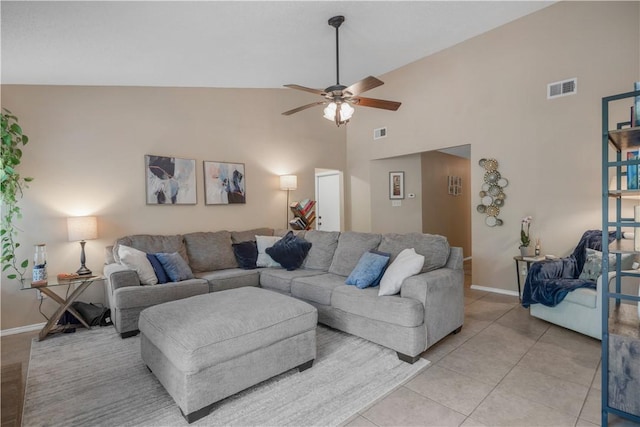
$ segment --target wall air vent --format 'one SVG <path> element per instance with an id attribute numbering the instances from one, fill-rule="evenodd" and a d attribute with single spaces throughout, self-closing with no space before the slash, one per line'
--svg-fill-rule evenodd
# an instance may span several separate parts
<path id="1" fill-rule="evenodd" d="M 387 128 L 385 127 L 380 128 L 374 129 L 374 140 L 385 138 L 387 135 Z"/>
<path id="2" fill-rule="evenodd" d="M 551 99 L 564 96 L 571 95 L 577 93 L 577 78 L 573 78 L 565 80 L 548 84 L 547 87 L 547 99 Z"/>

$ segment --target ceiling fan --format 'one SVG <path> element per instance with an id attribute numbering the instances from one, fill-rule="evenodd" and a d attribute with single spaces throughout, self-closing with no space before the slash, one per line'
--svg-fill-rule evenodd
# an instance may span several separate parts
<path id="1" fill-rule="evenodd" d="M 288 84 L 283 86 L 290 88 L 304 91 L 316 94 L 325 98 L 324 100 L 304 105 L 282 113 L 284 115 L 290 115 L 309 108 L 321 105 L 326 105 L 324 112 L 324 117 L 335 122 L 337 126 L 348 123 L 354 111 L 353 105 L 391 110 L 395 111 L 401 106 L 400 102 L 369 98 L 360 96 L 360 94 L 384 84 L 382 81 L 372 76 L 367 77 L 347 87 L 340 84 L 339 73 L 339 27 L 345 21 L 345 16 L 334 16 L 328 20 L 328 24 L 336 29 L 336 85 L 330 86 L 323 90 L 310 88 L 294 84 Z"/>

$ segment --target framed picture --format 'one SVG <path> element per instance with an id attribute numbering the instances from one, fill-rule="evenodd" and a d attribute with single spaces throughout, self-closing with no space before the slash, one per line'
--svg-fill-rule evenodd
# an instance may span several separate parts
<path id="1" fill-rule="evenodd" d="M 236 204 L 242 204 L 246 203 L 245 173 L 245 165 L 242 163 L 229 163 L 225 162 L 203 161 L 204 173 L 205 199 L 205 205 Z"/>
<path id="2" fill-rule="evenodd" d="M 405 199 L 404 192 L 404 172 L 400 171 L 398 172 L 389 172 L 389 199 Z"/>
<path id="3" fill-rule="evenodd" d="M 197 203 L 196 192 L 196 183 L 195 160 L 161 156 L 149 155 L 145 155 L 146 203 L 150 205 L 193 205 Z"/>

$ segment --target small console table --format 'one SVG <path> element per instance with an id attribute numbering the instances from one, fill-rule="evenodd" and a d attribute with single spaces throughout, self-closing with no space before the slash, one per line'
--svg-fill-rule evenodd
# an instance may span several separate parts
<path id="1" fill-rule="evenodd" d="M 88 276 L 65 280 L 53 278 L 49 280 L 46 285 L 36 286 L 32 286 L 31 278 L 27 277 L 22 280 L 22 285 L 21 290 L 38 290 L 59 304 L 58 308 L 39 333 L 39 341 L 44 340 L 49 333 L 55 332 L 54 328 L 56 327 L 59 320 L 67 310 L 84 326 L 89 329 L 91 328 L 82 317 L 71 305 L 90 285 L 96 281 L 103 280 L 104 276 L 98 275 L 96 276 Z M 68 285 L 67 294 L 72 285 L 76 285 L 75 290 L 65 298 L 63 298 L 53 291 L 53 288 Z"/>
<path id="2" fill-rule="evenodd" d="M 533 259 L 530 257 L 524 257 L 519 255 L 513 257 L 515 262 L 517 278 L 518 290 L 519 299 L 521 302 L 521 286 L 520 271 L 519 264 L 522 262 L 526 263 L 527 273 L 531 264 L 542 260 L 546 257 L 542 256 L 538 259 Z"/>

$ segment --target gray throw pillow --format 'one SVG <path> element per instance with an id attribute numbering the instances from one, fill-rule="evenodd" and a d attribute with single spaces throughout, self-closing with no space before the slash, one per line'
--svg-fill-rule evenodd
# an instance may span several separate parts
<path id="1" fill-rule="evenodd" d="M 581 273 L 578 279 L 597 281 L 598 277 L 602 274 L 602 252 L 588 248 L 586 250 L 586 259 Z M 621 265 L 621 270 L 627 270 L 631 269 L 634 261 L 634 254 L 622 254 Z M 616 267 L 616 254 L 609 254 L 609 270 L 614 271 Z"/>

